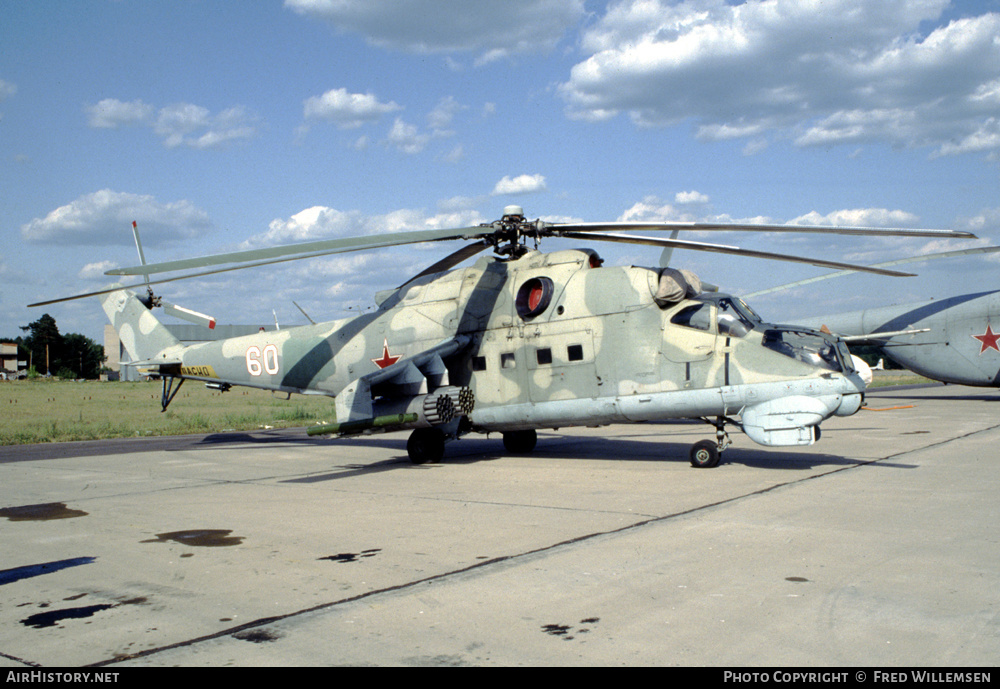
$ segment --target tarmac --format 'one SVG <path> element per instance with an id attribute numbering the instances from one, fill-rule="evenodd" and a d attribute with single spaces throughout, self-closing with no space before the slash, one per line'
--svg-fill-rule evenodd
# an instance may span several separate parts
<path id="1" fill-rule="evenodd" d="M 715 435 L 713 427 L 699 423 L 645 424 L 545 431 L 531 456 L 505 456 L 499 437 L 469 436 L 449 445 L 443 463 L 415 466 L 406 459 L 404 432 L 341 441 L 308 436 L 301 430 L 0 448 L 0 665 L 5 673 L 42 667 L 229 666 L 646 666 L 777 667 L 993 667 L 1000 656 L 1000 396 L 995 390 L 933 385 L 872 391 L 862 412 L 824 422 L 820 442 L 805 448 L 762 448 L 734 429 L 732 446 L 715 469 L 693 469 L 687 460 L 690 444 Z"/>

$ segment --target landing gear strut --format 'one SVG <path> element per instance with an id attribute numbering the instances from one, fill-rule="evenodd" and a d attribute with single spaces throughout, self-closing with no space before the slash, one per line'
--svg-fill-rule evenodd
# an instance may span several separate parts
<path id="1" fill-rule="evenodd" d="M 161 412 L 165 412 L 170 403 L 179 391 L 185 380 L 184 378 L 176 378 L 172 376 L 163 376 L 162 381 L 161 406 Z M 176 380 L 176 387 L 173 386 Z"/>
<path id="2" fill-rule="evenodd" d="M 706 423 L 716 426 L 716 441 L 707 440 L 699 441 L 692 446 L 689 455 L 691 466 L 697 468 L 714 468 L 720 463 L 722 452 L 732 444 L 724 425 L 729 421 L 724 417 L 717 417 L 714 421 L 703 419 Z"/>

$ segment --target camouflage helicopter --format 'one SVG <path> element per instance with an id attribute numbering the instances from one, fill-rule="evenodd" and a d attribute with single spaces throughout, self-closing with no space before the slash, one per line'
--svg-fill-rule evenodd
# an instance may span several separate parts
<path id="1" fill-rule="evenodd" d="M 143 264 L 106 274 L 145 276 L 145 282 L 70 297 L 98 296 L 127 350 L 144 372 L 163 378 L 162 406 L 165 410 L 185 380 L 197 380 L 224 391 L 236 385 L 293 393 L 318 394 L 334 397 L 337 422 L 310 428 L 309 434 L 355 435 L 411 429 L 406 451 L 414 464 L 441 460 L 446 442 L 470 433 L 500 433 L 509 453 L 528 453 L 535 448 L 538 429 L 697 418 L 715 427 L 715 438 L 693 444 L 689 460 L 694 467 L 715 467 L 731 442 L 726 427 L 731 424 L 763 446 L 808 446 L 819 438 L 819 423 L 830 417 L 851 415 L 861 408 L 866 381 L 841 338 L 814 330 L 766 323 L 742 300 L 704 288 L 695 274 L 669 267 L 607 267 L 591 248 L 540 252 L 537 243 L 546 236 L 662 246 L 666 257 L 674 247 L 797 262 L 897 276 L 908 273 L 678 239 L 679 230 L 727 230 L 964 237 L 970 234 L 945 230 L 893 230 L 805 226 L 684 223 L 551 223 L 527 220 L 519 206 L 507 206 L 501 220 L 473 227 L 329 240 L 154 264 Z M 377 310 L 353 318 L 183 346 L 152 313 L 152 307 L 168 305 L 151 292 L 154 283 L 337 253 L 445 240 L 470 242 L 392 290 L 376 294 Z M 636 236 L 623 230 L 669 230 L 670 238 Z M 198 269 L 178 277 L 150 280 L 153 273 Z M 464 268 L 455 266 L 492 247 L 493 253 Z"/>

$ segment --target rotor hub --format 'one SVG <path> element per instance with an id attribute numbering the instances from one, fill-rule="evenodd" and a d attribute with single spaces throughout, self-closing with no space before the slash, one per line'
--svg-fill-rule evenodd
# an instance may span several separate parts
<path id="1" fill-rule="evenodd" d="M 547 224 L 540 220 L 527 221 L 522 207 L 517 205 L 504 206 L 502 219 L 482 227 L 492 227 L 493 233 L 489 240 L 493 244 L 495 253 L 500 256 L 516 259 L 524 255 L 528 250 L 525 243 L 527 237 L 533 237 L 536 250 Z"/>

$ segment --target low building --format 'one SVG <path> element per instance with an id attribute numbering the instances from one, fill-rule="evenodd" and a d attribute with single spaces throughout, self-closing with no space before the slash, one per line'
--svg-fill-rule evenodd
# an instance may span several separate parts
<path id="1" fill-rule="evenodd" d="M 4 342 L 0 344 L 0 379 L 9 380 L 16 379 L 25 375 L 27 370 L 27 362 L 18 360 L 18 345 L 15 343 Z"/>

